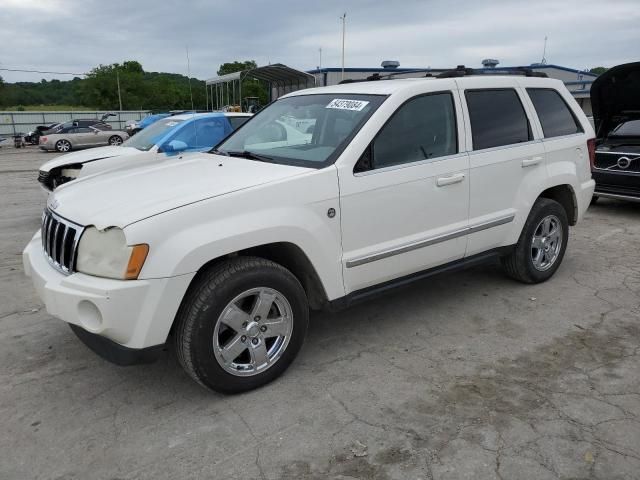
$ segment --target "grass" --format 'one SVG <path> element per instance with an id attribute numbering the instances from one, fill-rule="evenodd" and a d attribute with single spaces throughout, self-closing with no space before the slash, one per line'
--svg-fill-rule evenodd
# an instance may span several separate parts
<path id="1" fill-rule="evenodd" d="M 0 107 L 0 111 L 96 111 L 100 109 L 98 109 L 82 106 L 58 105 L 29 105 L 26 106 Z"/>

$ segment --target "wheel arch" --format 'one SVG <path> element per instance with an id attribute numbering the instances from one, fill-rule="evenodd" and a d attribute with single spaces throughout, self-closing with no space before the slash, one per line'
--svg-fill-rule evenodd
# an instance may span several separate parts
<path id="1" fill-rule="evenodd" d="M 188 287 L 187 293 L 206 271 L 227 260 L 241 256 L 253 256 L 270 260 L 281 265 L 291 272 L 298 280 L 305 291 L 311 309 L 320 310 L 328 305 L 328 296 L 317 272 L 311 261 L 302 249 L 294 243 L 286 242 L 274 242 L 251 247 L 228 253 L 212 259 L 201 266 Z"/>
<path id="2" fill-rule="evenodd" d="M 568 184 L 560 184 L 548 188 L 539 194 L 537 198 L 547 198 L 558 202 L 564 209 L 567 215 L 569 225 L 573 226 L 577 223 L 578 217 L 578 201 L 574 190 L 572 186 Z"/>

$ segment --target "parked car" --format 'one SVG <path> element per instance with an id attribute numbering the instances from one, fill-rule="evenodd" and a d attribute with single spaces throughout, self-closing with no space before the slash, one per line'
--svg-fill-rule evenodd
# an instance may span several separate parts
<path id="1" fill-rule="evenodd" d="M 594 189 L 589 160 L 595 135 L 584 114 L 561 81 L 534 77 L 466 75 L 456 78 L 382 80 L 302 90 L 285 95 L 262 110 L 210 152 L 80 179 L 50 193 L 40 229 L 24 250 L 24 267 L 50 314 L 68 322 L 78 337 L 97 353 L 119 364 L 152 360 L 169 342 L 186 372 L 203 386 L 223 392 L 240 392 L 260 386 L 283 374 L 302 346 L 309 320 L 309 309 L 338 309 L 432 274 L 500 258 L 508 275 L 526 284 L 547 281 L 559 267 L 567 247 L 569 228 L 583 218 Z M 312 133 L 289 139 L 282 122 L 292 126 L 291 116 Z"/>
<path id="2" fill-rule="evenodd" d="M 88 127 L 74 126 L 61 129 L 59 133 L 49 134 L 40 137 L 39 149 L 50 151 L 55 151 L 63 153 L 69 152 L 73 149 L 87 148 L 107 145 L 116 146 L 120 145 L 129 137 L 127 133 L 123 131 L 116 131 L 108 129 L 103 129 L 98 125 Z"/>
<path id="3" fill-rule="evenodd" d="M 44 132 L 50 130 L 59 124 L 50 124 L 48 125 L 42 125 L 35 127 L 35 129 L 28 132 L 24 137 L 25 142 L 29 143 L 33 145 L 38 145 L 40 136 L 42 136 Z"/>
<path id="4" fill-rule="evenodd" d="M 251 114 L 213 113 L 202 113 L 200 114 L 178 115 L 159 120 L 135 136 L 130 138 L 120 146 L 107 146 L 86 151 L 69 153 L 55 158 L 45 163 L 40 169 L 38 180 L 45 189 L 50 190 L 79 177 L 83 177 L 134 163 L 152 162 L 185 152 L 200 152 L 209 150 L 251 117 Z"/>
<path id="5" fill-rule="evenodd" d="M 102 130 L 108 130 L 113 129 L 111 125 L 100 119 L 75 119 L 67 122 L 55 124 L 48 130 L 43 131 L 41 135 L 48 135 L 56 133 L 60 133 L 64 130 L 74 127 L 94 127 L 98 128 Z"/>
<path id="6" fill-rule="evenodd" d="M 169 113 L 160 113 L 156 114 L 149 115 L 138 121 L 132 121 L 126 125 L 125 129 L 130 136 L 133 136 L 141 130 L 149 126 L 157 121 L 172 115 Z"/>
<path id="7" fill-rule="evenodd" d="M 615 66 L 599 76 L 593 83 L 591 89 L 591 97 L 597 136 L 595 159 L 592 171 L 596 184 L 594 200 L 600 197 L 640 202 L 640 62 Z"/>

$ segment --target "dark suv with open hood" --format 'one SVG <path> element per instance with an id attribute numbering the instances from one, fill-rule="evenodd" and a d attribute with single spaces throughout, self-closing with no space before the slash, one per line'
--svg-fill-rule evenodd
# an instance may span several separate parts
<path id="1" fill-rule="evenodd" d="M 616 66 L 599 76 L 594 82 L 591 89 L 591 96 L 596 134 L 597 135 L 595 161 L 592 167 L 592 174 L 596 184 L 594 198 L 601 197 L 640 202 L 640 61 Z"/>

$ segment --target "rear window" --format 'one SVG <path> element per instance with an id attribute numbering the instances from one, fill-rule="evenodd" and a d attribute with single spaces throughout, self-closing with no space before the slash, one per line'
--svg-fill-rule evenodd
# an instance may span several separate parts
<path id="1" fill-rule="evenodd" d="M 473 149 L 477 150 L 526 142 L 532 139 L 531 129 L 524 109 L 516 91 L 512 89 L 491 89 L 489 90 L 466 90 L 465 95 L 470 116 L 473 144 Z"/>
<path id="2" fill-rule="evenodd" d="M 533 104 L 541 124 L 545 138 L 569 135 L 582 132 L 583 130 L 576 118 L 558 92 L 552 89 L 547 89 L 527 88 L 527 92 Z"/>

